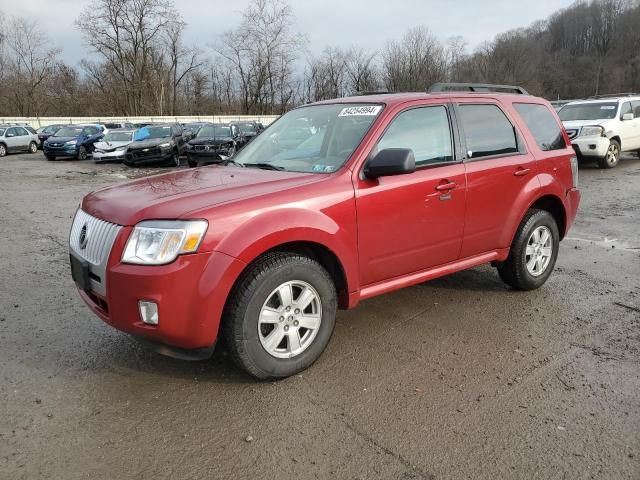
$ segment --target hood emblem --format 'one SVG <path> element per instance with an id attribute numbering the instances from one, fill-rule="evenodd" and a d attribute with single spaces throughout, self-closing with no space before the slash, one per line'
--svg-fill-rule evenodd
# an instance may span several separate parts
<path id="1" fill-rule="evenodd" d="M 85 223 L 81 229 L 79 236 L 79 245 L 80 249 L 84 250 L 87 246 L 88 240 L 88 225 Z"/>

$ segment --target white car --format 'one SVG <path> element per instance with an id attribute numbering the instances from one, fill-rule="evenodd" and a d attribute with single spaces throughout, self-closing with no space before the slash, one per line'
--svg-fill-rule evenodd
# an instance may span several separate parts
<path id="1" fill-rule="evenodd" d="M 0 157 L 4 157 L 8 153 L 25 151 L 24 152 L 36 153 L 39 142 L 38 135 L 30 131 L 30 127 L 14 125 L 0 125 Z"/>
<path id="2" fill-rule="evenodd" d="M 105 135 L 101 141 L 95 144 L 95 149 L 93 153 L 93 158 L 95 162 L 122 162 L 124 159 L 126 154 L 127 146 L 133 141 L 136 130 L 129 130 L 118 129 L 114 130 L 111 130 Z"/>
<path id="3" fill-rule="evenodd" d="M 630 95 L 628 96 L 611 96 L 575 101 L 566 104 L 559 110 L 558 114 L 564 125 L 580 160 L 597 162 L 601 168 L 612 168 L 618 164 L 621 152 L 629 152 L 636 151 L 640 153 L 640 95 Z"/>

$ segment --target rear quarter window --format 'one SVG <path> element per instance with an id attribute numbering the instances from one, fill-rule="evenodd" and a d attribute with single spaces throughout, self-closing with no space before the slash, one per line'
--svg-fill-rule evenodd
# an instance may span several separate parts
<path id="1" fill-rule="evenodd" d="M 564 149 L 566 145 L 561 128 L 555 118 L 546 106 L 539 104 L 513 103 L 515 109 L 522 118 L 527 127 L 535 139 L 538 146 L 542 151 L 548 151 Z"/>

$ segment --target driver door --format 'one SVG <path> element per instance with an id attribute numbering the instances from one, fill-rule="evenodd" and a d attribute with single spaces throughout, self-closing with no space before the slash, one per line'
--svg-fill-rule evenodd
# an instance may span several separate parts
<path id="1" fill-rule="evenodd" d="M 358 238 L 361 285 L 368 285 L 454 261 L 459 257 L 463 234 L 465 207 L 466 184 L 464 164 L 457 160 L 453 144 L 452 125 L 449 107 L 445 105 L 427 105 L 407 109 L 396 115 L 380 139 L 372 153 L 389 148 L 409 148 L 413 150 L 416 161 L 416 171 L 410 174 L 384 177 L 373 179 L 359 178 L 355 190 L 358 225 Z"/>

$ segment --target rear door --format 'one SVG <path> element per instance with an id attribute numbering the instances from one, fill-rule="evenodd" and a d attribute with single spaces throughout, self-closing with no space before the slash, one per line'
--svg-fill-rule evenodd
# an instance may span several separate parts
<path id="1" fill-rule="evenodd" d="M 25 135 L 21 138 L 18 132 L 18 127 L 9 127 L 5 135 L 5 139 L 7 146 L 7 151 L 12 152 L 22 150 L 26 148 L 23 144 L 25 140 Z"/>
<path id="2" fill-rule="evenodd" d="M 624 151 L 633 150 L 640 150 L 640 100 L 634 100 L 630 102 L 630 107 L 628 113 L 632 113 L 634 116 L 633 120 L 621 121 L 627 137 L 627 145 L 623 145 L 622 147 Z"/>
<path id="3" fill-rule="evenodd" d="M 456 112 L 461 128 L 463 145 L 466 153 L 465 166 L 467 186 L 467 195 L 464 236 L 461 252 L 461 259 L 501 248 L 509 247 L 510 237 L 505 234 L 505 229 L 514 214 L 514 204 L 519 195 L 537 174 L 537 167 L 534 157 L 528 152 L 523 138 L 515 124 L 498 102 L 490 99 L 461 99 L 456 106 Z"/>
<path id="4" fill-rule="evenodd" d="M 410 174 L 367 179 L 360 173 L 355 186 L 358 229 L 359 260 L 362 285 L 367 285 L 454 261 L 459 257 L 464 221 L 465 195 L 465 180 L 464 167 L 454 147 L 453 118 L 448 105 L 417 105 L 397 113 L 370 154 L 369 159 L 379 150 L 391 148 L 409 148 L 413 150 L 416 160 L 416 171 Z"/>

